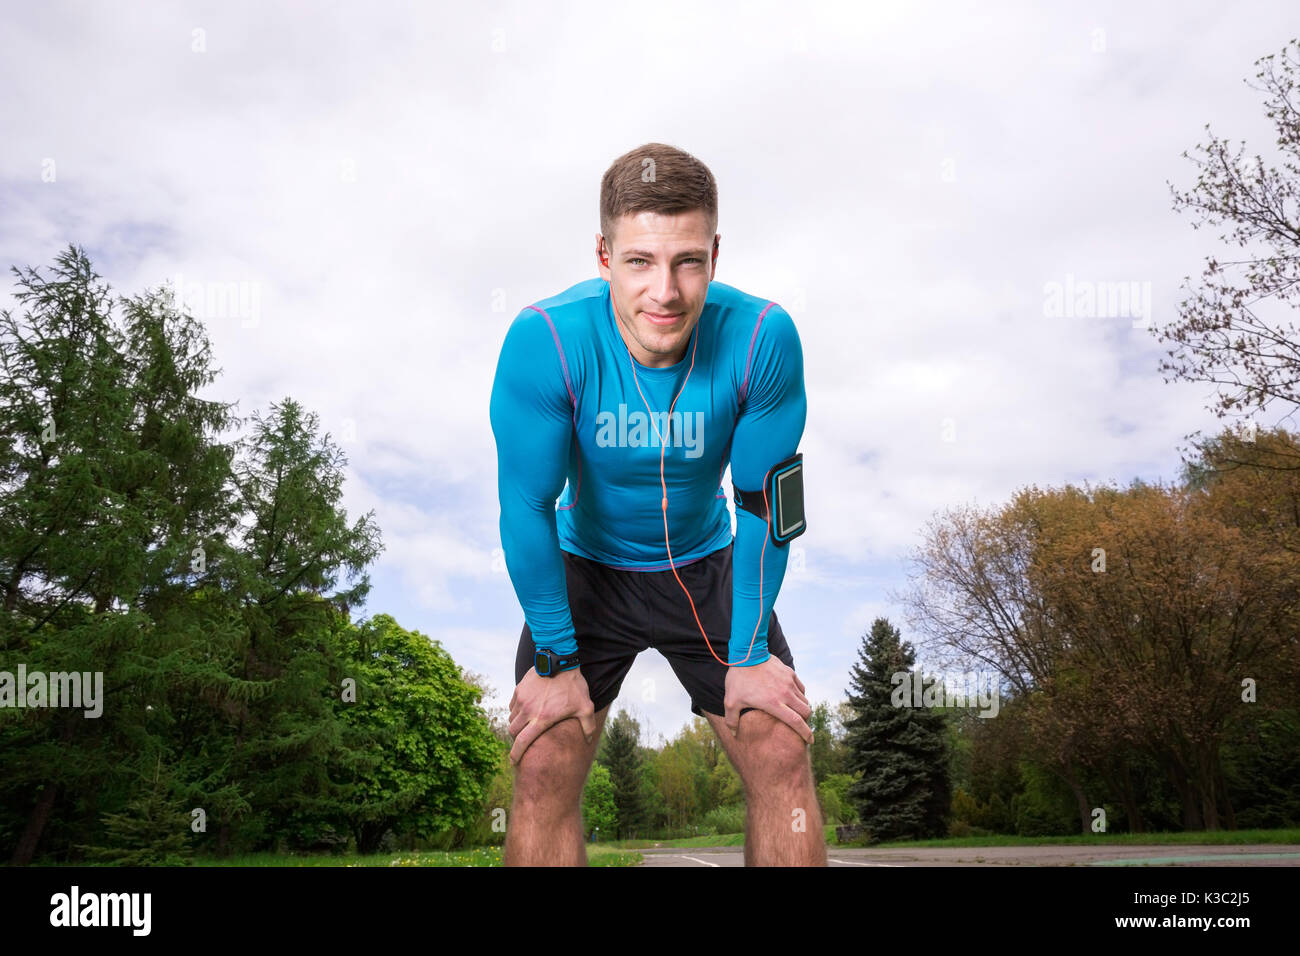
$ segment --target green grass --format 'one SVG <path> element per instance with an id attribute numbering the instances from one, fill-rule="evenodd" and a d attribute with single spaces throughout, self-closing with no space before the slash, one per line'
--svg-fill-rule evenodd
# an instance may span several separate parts
<path id="1" fill-rule="evenodd" d="M 1068 835 L 1049 837 L 1026 837 L 999 835 L 918 841 L 896 841 L 874 844 L 870 848 L 973 847 L 1103 844 L 1116 845 L 1201 844 L 1205 845 L 1300 844 L 1300 828 L 1224 831 L 1174 832 L 1135 834 Z M 223 859 L 202 858 L 194 860 L 194 866 L 275 867 L 323 866 L 501 866 L 501 847 L 480 847 L 461 851 L 417 851 L 384 853 L 366 856 L 257 853 Z M 744 834 L 736 833 L 664 840 L 633 839 L 586 845 L 590 866 L 636 866 L 644 858 L 636 850 L 658 846 L 679 848 L 744 846 Z M 824 835 L 828 846 L 862 846 L 858 843 L 839 844 L 835 837 L 835 827 L 827 824 Z M 80 863 L 67 865 L 84 866 L 95 864 Z"/>
<path id="2" fill-rule="evenodd" d="M 872 848 L 946 847 L 974 847 L 1103 844 L 1129 845 L 1178 844 L 1232 845 L 1243 844 L 1300 844 L 1300 829 L 1256 830 L 1102 834 L 1041 837 L 1023 837 L 1011 835 L 999 835 L 914 841 L 894 841 L 872 844 Z M 744 834 L 724 834 L 665 840 L 648 840 L 644 839 L 612 841 L 604 845 L 626 849 L 640 849 L 656 847 L 712 847 L 743 846 Z M 833 825 L 826 825 L 825 838 L 828 846 L 862 846 L 858 843 L 838 843 Z"/>
<path id="3" fill-rule="evenodd" d="M 502 866 L 502 851 L 500 847 L 479 847 L 457 851 L 402 851 L 364 856 L 354 855 L 303 855 L 264 853 L 251 854 L 223 859 L 197 859 L 195 866 L 274 867 L 325 866 L 341 867 L 358 866 L 430 866 L 439 867 L 484 866 Z M 634 866 L 641 862 L 641 854 L 599 845 L 587 845 L 588 858 L 590 866 Z"/>
<path id="4" fill-rule="evenodd" d="M 640 849 L 657 847 L 672 847 L 676 848 L 744 846 L 744 833 L 707 835 L 684 838 L 658 840 L 648 839 L 630 839 L 615 841 L 608 841 L 605 846 L 622 849 Z M 833 839 L 833 827 L 829 836 Z"/>

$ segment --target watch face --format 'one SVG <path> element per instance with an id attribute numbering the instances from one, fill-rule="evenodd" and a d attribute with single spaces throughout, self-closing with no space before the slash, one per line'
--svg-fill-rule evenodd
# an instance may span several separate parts
<path id="1" fill-rule="evenodd" d="M 548 656 L 542 653 L 535 654 L 535 665 L 539 675 L 545 675 L 550 673 L 550 661 Z"/>

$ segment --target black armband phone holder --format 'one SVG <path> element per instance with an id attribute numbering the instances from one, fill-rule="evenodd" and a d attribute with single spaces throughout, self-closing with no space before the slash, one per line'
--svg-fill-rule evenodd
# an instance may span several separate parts
<path id="1" fill-rule="evenodd" d="M 769 524 L 771 539 L 776 546 L 783 546 L 806 530 L 804 506 L 802 453 L 797 453 L 790 458 L 773 466 L 765 477 L 763 490 L 751 491 L 734 488 L 734 501 L 737 506 L 762 519 Z M 771 507 L 771 519 L 769 522 L 768 503 Z"/>

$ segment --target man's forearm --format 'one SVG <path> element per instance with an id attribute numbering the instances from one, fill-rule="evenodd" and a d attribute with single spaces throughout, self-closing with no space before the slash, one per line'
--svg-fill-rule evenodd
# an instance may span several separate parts
<path id="1" fill-rule="evenodd" d="M 500 525 L 501 538 L 508 572 L 536 645 L 548 647 L 559 653 L 572 653 L 578 649 L 568 600 L 566 575 L 557 532 L 553 505 L 540 509 L 521 502 L 503 504 Z"/>
<path id="2" fill-rule="evenodd" d="M 778 547 L 769 539 L 766 523 L 748 512 L 738 509 L 736 534 L 733 549 L 733 602 L 728 663 L 740 666 L 750 666 L 762 663 L 769 657 L 767 636 L 770 615 L 788 564 L 788 547 Z"/>

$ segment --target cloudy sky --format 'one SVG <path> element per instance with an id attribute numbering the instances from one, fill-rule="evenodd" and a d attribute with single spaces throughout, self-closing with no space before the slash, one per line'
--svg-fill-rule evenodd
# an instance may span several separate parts
<path id="1" fill-rule="evenodd" d="M 1168 180 L 1185 189 L 1195 180 L 1189 152 L 1212 130 L 1271 156 L 1262 95 L 1242 82 L 1298 31 L 1291 2 L 990 4 L 844 3 L 303 3 L 7 3 L 0 38 L 0 248 L 4 299 L 13 286 L 9 265 L 46 265 L 71 242 L 85 247 L 101 275 L 123 294 L 173 281 L 209 330 L 222 376 L 205 394 L 238 403 L 244 416 L 291 395 L 314 412 L 349 455 L 345 505 L 353 518 L 373 509 L 385 541 L 368 607 L 443 641 L 459 663 L 486 676 L 506 704 L 523 614 L 499 559 L 496 459 L 487 403 L 503 335 L 520 308 L 593 276 L 599 178 L 614 157 L 646 141 L 670 142 L 707 162 L 720 184 L 718 279 L 786 306 L 803 340 L 809 409 L 805 436 L 809 529 L 776 606 L 811 699 L 840 701 L 862 632 L 885 614 L 914 642 L 899 602 L 925 522 L 948 507 L 999 505 L 1022 486 L 1174 479 L 1185 434 L 1216 428 L 1205 385 L 1162 382 L 1155 330 L 1175 319 L 1184 276 L 1196 277 L 1216 238 L 1172 209 Z M 690 720 L 689 703 L 665 661 L 652 651 L 640 656 L 620 696 L 655 744 Z M 1123 283 L 1133 296 L 1089 310 L 1052 307 L 1099 283 Z"/>

